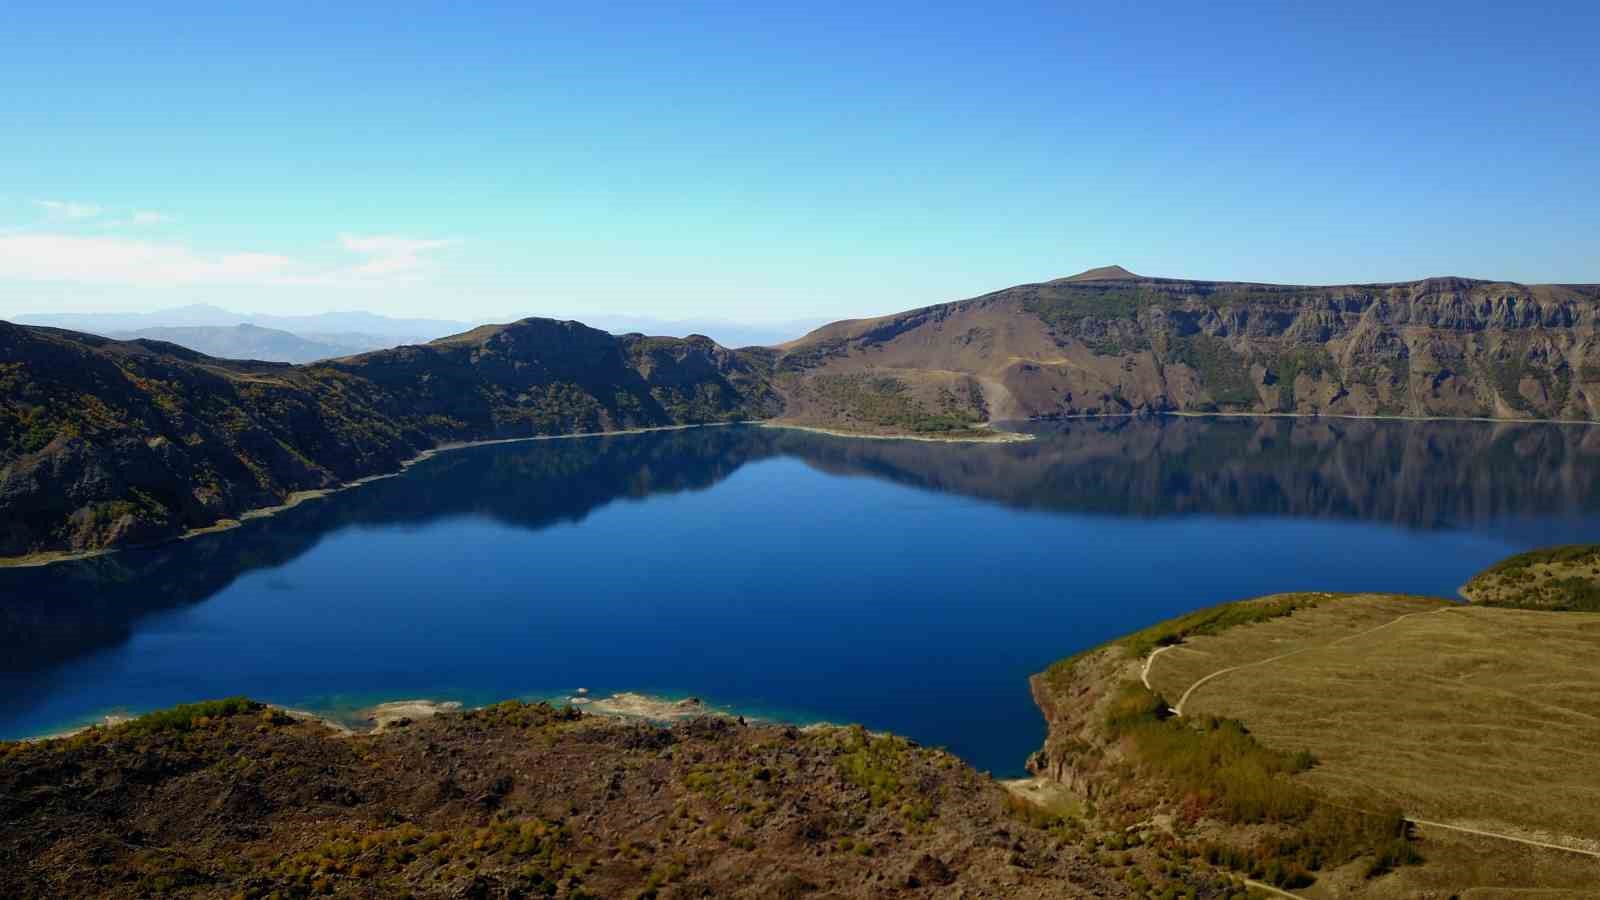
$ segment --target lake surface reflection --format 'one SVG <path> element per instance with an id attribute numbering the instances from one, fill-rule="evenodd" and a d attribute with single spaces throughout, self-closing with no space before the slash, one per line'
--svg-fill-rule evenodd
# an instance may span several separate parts
<path id="1" fill-rule="evenodd" d="M 389 698 L 434 697 L 469 702 L 629 690 L 699 697 L 749 713 L 864 723 L 952 749 L 983 769 L 1015 774 L 1044 735 L 1025 680 L 1057 658 L 1168 616 L 1210 603 L 1284 590 L 1386 590 L 1449 595 L 1476 570 L 1521 548 L 1600 537 L 1600 429 L 1573 426 L 1335 420 L 1157 418 L 1088 420 L 1030 427 L 1039 440 L 994 446 L 863 440 L 743 426 L 476 447 L 439 455 L 397 476 L 207 537 L 46 568 L 0 570 L 0 737 L 18 737 L 63 728 L 115 710 L 139 711 L 206 697 L 238 694 L 337 713 Z"/>

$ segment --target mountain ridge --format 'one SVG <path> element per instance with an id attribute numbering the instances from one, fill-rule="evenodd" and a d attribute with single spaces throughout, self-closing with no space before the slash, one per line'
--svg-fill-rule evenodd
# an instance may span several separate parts
<path id="1" fill-rule="evenodd" d="M 0 556 L 81 551 L 163 539 L 281 503 L 292 495 L 398 470 L 403 461 L 443 443 L 760 419 L 871 434 L 976 435 L 989 421 L 1105 414 L 1224 413 L 1600 420 L 1600 285 L 1531 285 L 1454 277 L 1378 285 L 1304 286 L 1146 278 L 1114 266 L 885 316 L 836 322 L 780 346 L 729 349 L 702 335 L 679 338 L 611 334 L 570 320 L 532 318 L 474 328 L 431 341 L 301 365 L 220 359 L 153 339 L 123 341 L 48 327 L 0 323 Z"/>
<path id="2" fill-rule="evenodd" d="M 1150 412 L 1232 412 L 1595 420 L 1600 417 L 1600 285 L 1517 283 L 1450 277 L 1384 284 L 1307 286 L 1142 277 L 1092 277 L 1107 267 L 1064 279 L 1019 285 L 967 299 L 871 318 L 832 323 L 779 347 L 778 384 L 792 398 L 791 418 L 854 423 L 868 431 L 883 426 L 872 410 L 888 401 L 923 413 L 994 419 Z"/>
<path id="3" fill-rule="evenodd" d="M 397 471 L 406 460 L 443 443 L 772 417 L 782 404 L 765 379 L 765 359 L 700 340 L 614 336 L 576 323 L 529 319 L 482 331 L 477 338 L 382 350 L 309 365 L 216 359 L 173 344 L 149 340 L 122 341 L 58 329 L 0 323 L 0 554 L 9 556 L 91 550 L 160 540 L 234 519 L 250 510 L 279 505 L 298 492 L 330 489 L 362 477 Z"/>

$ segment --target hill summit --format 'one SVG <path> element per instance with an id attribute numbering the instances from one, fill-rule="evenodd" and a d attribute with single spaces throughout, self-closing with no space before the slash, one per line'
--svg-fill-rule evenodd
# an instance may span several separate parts
<path id="1" fill-rule="evenodd" d="M 1136 280 L 1142 277 L 1133 273 L 1119 265 L 1109 265 L 1089 269 L 1071 276 L 1056 281 L 1063 282 L 1077 282 L 1119 280 Z"/>

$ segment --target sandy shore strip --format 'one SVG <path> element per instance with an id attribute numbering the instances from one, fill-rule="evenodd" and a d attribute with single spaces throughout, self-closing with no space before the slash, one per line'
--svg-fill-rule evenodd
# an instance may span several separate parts
<path id="1" fill-rule="evenodd" d="M 408 468 L 436 455 L 458 449 L 527 442 L 630 435 L 734 425 L 754 425 L 765 428 L 794 430 L 850 439 L 919 441 L 924 442 L 989 444 L 1036 440 L 1036 434 L 993 430 L 991 435 L 943 436 L 922 434 L 874 434 L 768 420 L 746 420 L 742 421 L 676 425 L 554 435 L 542 435 L 440 444 L 402 462 L 398 470 L 361 477 L 329 488 L 292 492 L 281 504 L 244 511 L 237 519 L 224 519 L 160 541 L 83 551 L 51 551 L 0 558 L 0 568 L 25 568 L 88 559 L 125 550 L 145 548 L 229 530 L 251 520 L 271 516 L 310 500 L 403 474 Z M 1072 420 L 1137 418 L 1149 415 L 1200 418 L 1253 418 L 1332 419 L 1423 422 L 1474 422 L 1508 424 L 1600 425 L 1600 421 L 1560 419 L 1333 414 L 1328 413 L 1163 411 L 1150 413 L 1090 413 L 1045 417 L 1017 421 L 1041 423 Z M 980 428 L 992 429 L 988 422 Z"/>
<path id="2" fill-rule="evenodd" d="M 83 551 L 52 551 L 9 557 L 0 557 L 0 568 L 26 568 L 92 558 L 124 550 L 139 549 L 226 531 L 252 520 L 272 516 L 295 507 L 305 502 L 404 474 L 410 467 L 442 453 L 468 448 L 532 442 L 635 435 L 737 425 L 757 425 L 763 427 L 799 430 L 845 438 L 888 440 L 909 440 L 952 443 L 999 443 L 1034 439 L 1032 435 L 995 430 L 994 436 L 975 436 L 943 437 L 923 435 L 869 434 L 760 420 L 743 420 L 732 422 L 716 422 L 550 435 L 536 435 L 463 442 L 447 442 L 425 450 L 402 462 L 396 471 L 373 474 L 330 487 L 289 493 L 282 504 L 246 510 L 236 518 L 220 519 L 212 524 L 188 530 L 181 534 L 154 542 Z"/>
<path id="3" fill-rule="evenodd" d="M 667 725 L 699 718 L 717 718 L 747 724 L 790 724 L 806 733 L 850 727 L 827 721 L 794 720 L 742 713 L 732 708 L 713 705 L 696 696 L 677 698 L 624 691 L 601 697 L 591 697 L 586 689 L 580 688 L 566 696 L 510 698 L 530 703 L 567 704 L 590 716 Z M 342 711 L 317 711 L 271 703 L 261 703 L 264 709 L 301 721 L 319 723 L 342 737 L 378 734 L 408 726 L 416 721 L 442 714 L 488 707 L 467 707 L 460 701 L 418 698 L 383 702 Z M 96 729 L 111 728 L 140 718 L 136 713 L 116 712 L 98 716 L 96 720 L 74 728 L 15 739 L 29 743 L 69 738 Z M 888 732 L 868 730 L 869 735 L 882 736 Z"/>
<path id="4" fill-rule="evenodd" d="M 613 717 L 641 719 L 658 722 L 670 722 L 707 716 L 726 718 L 744 718 L 729 711 L 709 706 L 697 696 L 674 700 L 631 692 L 620 692 L 607 697 L 593 699 L 586 696 L 586 692 L 580 691 L 579 695 L 567 699 L 587 714 L 595 714 Z"/>
<path id="5" fill-rule="evenodd" d="M 752 423 L 764 428 L 792 430 L 853 439 L 912 441 L 939 443 L 959 443 L 992 444 L 1035 440 L 1035 435 L 1027 433 L 1002 431 L 995 429 L 989 424 L 978 426 L 971 430 L 989 430 L 990 434 L 982 435 L 967 434 L 950 436 L 941 436 L 934 434 L 884 434 L 866 433 L 776 421 L 760 421 Z"/>
<path id="6" fill-rule="evenodd" d="M 1234 411 L 1225 412 L 1163 411 L 1150 415 L 1197 418 L 1270 418 L 1363 420 L 1417 422 L 1472 422 L 1502 424 L 1538 424 L 1600 426 L 1600 420 L 1594 420 L 1453 416 L 1426 416 L 1395 414 L 1341 414 L 1317 412 L 1309 413 Z M 1137 417 L 1145 413 L 1129 413 L 1125 414 L 1095 414 L 1059 418 Z"/>

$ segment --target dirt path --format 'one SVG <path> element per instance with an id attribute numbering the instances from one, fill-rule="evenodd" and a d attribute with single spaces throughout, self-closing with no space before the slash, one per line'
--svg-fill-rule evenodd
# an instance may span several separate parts
<path id="1" fill-rule="evenodd" d="M 1292 900 L 1306 900 L 1302 896 L 1284 890 L 1262 882 L 1246 878 L 1243 882 L 1249 887 L 1277 897 L 1290 898 Z"/>
<path id="2" fill-rule="evenodd" d="M 1514 842 L 1536 847 L 1551 849 L 1600 858 L 1600 851 L 1589 850 L 1571 846 L 1478 829 L 1407 817 L 1406 821 L 1419 826 L 1437 828 L 1484 837 Z"/>
<path id="3" fill-rule="evenodd" d="M 1146 657 L 1141 674 L 1141 680 L 1145 688 L 1155 694 L 1155 690 L 1149 680 L 1150 669 L 1156 657 L 1165 652 L 1176 648 L 1177 645 L 1165 645 L 1153 651 Z"/>
<path id="4" fill-rule="evenodd" d="M 1218 677 L 1244 669 L 1267 664 L 1305 653 L 1330 647 L 1367 636 L 1413 616 L 1440 613 L 1459 607 L 1447 606 L 1438 609 L 1405 614 L 1373 628 L 1323 644 L 1306 647 L 1269 658 L 1225 668 L 1206 675 L 1189 686 L 1172 709 L 1176 715 L 1182 716 L 1184 707 L 1195 690 Z M 1146 673 L 1147 678 L 1149 665 L 1147 658 Z"/>

